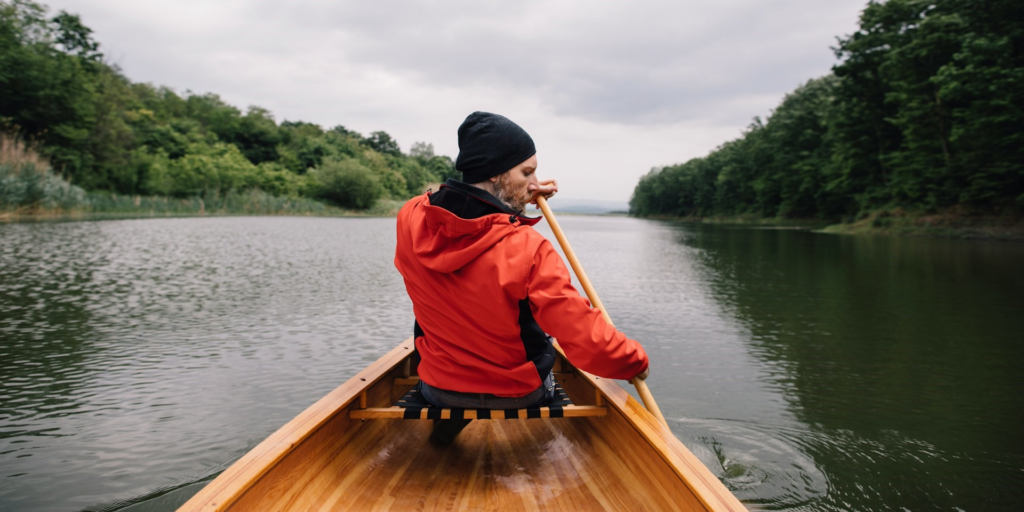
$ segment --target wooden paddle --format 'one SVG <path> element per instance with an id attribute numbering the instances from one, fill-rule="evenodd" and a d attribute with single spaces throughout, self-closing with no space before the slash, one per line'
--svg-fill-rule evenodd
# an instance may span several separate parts
<path id="1" fill-rule="evenodd" d="M 557 239 L 592 305 L 598 309 L 607 323 L 613 325 L 612 321 L 570 245 L 546 201 L 543 196 L 537 196 L 537 203 L 542 211 Z M 645 406 L 651 414 L 663 424 L 668 425 L 647 385 L 643 379 L 634 378 L 630 381 L 635 387 Z"/>

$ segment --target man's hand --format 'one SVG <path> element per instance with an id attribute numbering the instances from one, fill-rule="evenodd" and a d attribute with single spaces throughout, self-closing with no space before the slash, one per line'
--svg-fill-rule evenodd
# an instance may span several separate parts
<path id="1" fill-rule="evenodd" d="M 650 373 L 650 367 L 648 366 L 644 371 L 637 375 L 632 379 L 635 379 L 646 380 Z"/>
<path id="2" fill-rule="evenodd" d="M 557 181 L 552 179 L 543 181 L 538 184 L 530 184 L 527 189 L 531 194 L 532 198 L 530 202 L 532 204 L 537 205 L 537 197 L 542 195 L 547 199 L 549 199 L 558 192 Z"/>

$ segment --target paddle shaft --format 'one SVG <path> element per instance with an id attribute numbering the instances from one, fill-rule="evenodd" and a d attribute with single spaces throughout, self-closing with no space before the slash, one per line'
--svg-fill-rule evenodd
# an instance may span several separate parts
<path id="1" fill-rule="evenodd" d="M 600 311 L 605 321 L 610 325 L 614 326 L 611 319 L 564 234 L 548 204 L 543 196 L 537 196 L 537 203 L 552 230 L 592 305 Z M 630 381 L 635 387 L 645 406 L 651 414 L 663 424 L 668 425 L 646 383 L 643 379 L 634 378 Z"/>

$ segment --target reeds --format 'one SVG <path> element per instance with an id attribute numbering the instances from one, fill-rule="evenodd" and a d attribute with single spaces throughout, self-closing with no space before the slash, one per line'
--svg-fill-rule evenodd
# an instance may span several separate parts
<path id="1" fill-rule="evenodd" d="M 27 164 L 31 164 L 38 168 L 49 168 L 50 164 L 46 159 L 31 149 L 20 139 L 5 133 L 0 133 L 0 164 L 8 164 L 17 167 Z"/>
<path id="2" fill-rule="evenodd" d="M 213 192 L 202 197 L 176 198 L 153 196 L 124 195 L 100 192 L 88 193 L 89 211 L 98 214 L 155 216 L 174 215 L 218 215 L 231 214 L 254 215 L 279 215 L 283 214 L 310 215 L 336 215 L 346 213 L 341 210 L 310 199 L 300 198 L 279 197 L 256 189 L 241 191 L 232 190 L 224 194 Z"/>

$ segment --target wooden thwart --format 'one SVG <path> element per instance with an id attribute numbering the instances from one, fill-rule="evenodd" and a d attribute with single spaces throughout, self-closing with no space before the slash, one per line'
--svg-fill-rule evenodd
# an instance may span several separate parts
<path id="1" fill-rule="evenodd" d="M 414 376 L 394 378 L 394 386 L 413 386 L 392 407 L 367 407 L 366 393 L 361 393 L 358 408 L 350 410 L 349 417 L 353 419 L 408 419 L 412 420 L 463 419 L 493 419 L 498 420 L 604 416 L 608 413 L 600 400 L 600 393 L 597 393 L 597 405 L 577 405 L 573 403 L 557 380 L 554 383 L 552 396 L 546 401 L 544 406 L 535 406 L 523 408 L 505 409 L 446 408 L 431 405 L 415 385 L 419 383 L 419 378 Z M 560 373 L 564 379 L 565 374 Z"/>
<path id="2" fill-rule="evenodd" d="M 550 408 L 546 407 L 535 408 L 539 412 L 539 416 L 530 416 L 527 409 L 507 410 L 488 410 L 468 409 L 462 410 L 462 419 L 527 419 L 531 417 L 548 418 L 552 417 Z M 407 419 L 406 409 L 401 407 L 354 409 L 350 411 L 350 417 L 354 419 Z M 607 407 L 569 405 L 561 408 L 561 417 L 592 417 L 605 416 L 607 412 Z M 441 409 L 434 408 L 434 415 L 439 410 L 440 419 L 452 419 L 452 409 L 447 408 Z M 413 419 L 432 419 L 431 409 L 425 408 L 419 411 L 419 417 Z"/>

